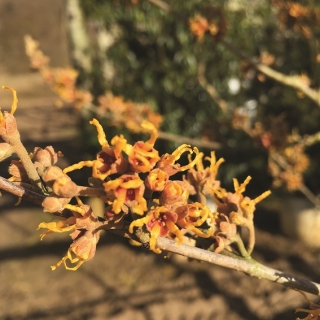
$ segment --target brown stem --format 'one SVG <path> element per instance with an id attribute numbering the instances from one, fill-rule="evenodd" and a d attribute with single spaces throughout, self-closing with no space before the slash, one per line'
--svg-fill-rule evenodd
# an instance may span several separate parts
<path id="1" fill-rule="evenodd" d="M 314 90 L 304 83 L 300 76 L 296 75 L 288 76 L 272 69 L 269 67 L 265 65 L 258 63 L 259 64 L 254 64 L 254 67 L 259 71 L 270 78 L 274 80 L 287 86 L 292 87 L 302 92 L 319 106 L 320 106 L 320 91 L 318 90 Z"/>
<path id="2" fill-rule="evenodd" d="M 0 177 L 0 189 L 5 191 L 9 193 L 26 200 L 39 206 L 41 206 L 42 203 L 45 198 L 46 197 L 41 194 L 37 193 L 31 190 L 15 184 L 9 181 L 2 177 Z"/>
<path id="3" fill-rule="evenodd" d="M 82 186 L 78 186 L 78 196 L 92 197 L 96 197 L 100 198 L 101 197 L 106 196 L 106 194 L 105 190 L 101 188 L 97 188 Z"/>
<path id="4" fill-rule="evenodd" d="M 197 188 L 198 190 L 197 191 L 197 195 L 198 201 L 204 205 L 206 205 L 207 200 L 205 194 L 199 190 L 199 188 Z"/>
<path id="5" fill-rule="evenodd" d="M 183 136 L 165 132 L 159 131 L 158 134 L 159 134 L 158 138 L 161 139 L 172 141 L 178 143 L 184 143 L 192 145 L 196 145 L 196 146 L 205 148 L 213 150 L 220 149 L 221 149 L 222 145 L 220 143 L 211 141 L 207 141 L 185 137 Z"/>
<path id="6" fill-rule="evenodd" d="M 219 42 L 222 44 L 237 56 L 249 62 L 251 66 L 268 77 L 278 82 L 301 91 L 302 92 L 319 106 L 320 106 L 320 90 L 315 90 L 311 88 L 303 82 L 300 76 L 294 75 L 288 76 L 271 68 L 267 66 L 257 62 L 253 59 L 247 56 L 238 49 L 234 47 L 231 43 L 224 39 Z"/>

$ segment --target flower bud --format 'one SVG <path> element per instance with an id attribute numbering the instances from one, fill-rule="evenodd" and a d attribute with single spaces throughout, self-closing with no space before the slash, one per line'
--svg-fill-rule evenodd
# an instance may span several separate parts
<path id="1" fill-rule="evenodd" d="M 5 142 L 1 142 L 3 143 L 0 143 L 0 161 L 2 161 L 10 156 L 13 152 L 14 151 L 12 146 L 9 144 Z"/>
<path id="2" fill-rule="evenodd" d="M 184 181 L 169 181 L 166 185 L 160 197 L 160 204 L 167 207 L 176 207 L 187 204 L 188 199 L 189 195 L 189 186 L 188 182 Z"/>
<path id="3" fill-rule="evenodd" d="M 58 178 L 54 183 L 52 187 L 53 192 L 58 196 L 67 198 L 76 196 L 78 193 L 78 187 L 69 177 L 65 175 L 65 176 Z"/>
<path id="4" fill-rule="evenodd" d="M 8 170 L 9 174 L 11 174 L 12 178 L 11 176 L 10 181 L 14 181 L 25 182 L 29 179 L 26 171 L 21 161 L 19 160 L 11 160 L 11 163 Z"/>
<path id="5" fill-rule="evenodd" d="M 14 115 L 15 110 L 16 112 L 18 100 L 17 97 L 16 92 L 14 89 L 7 86 L 2 86 L 3 89 L 7 89 L 11 91 L 13 96 L 13 100 L 10 113 L 6 112 L 2 113 L 0 110 L 0 135 L 5 142 L 10 143 L 12 138 L 16 138 L 16 139 L 20 137 L 20 135 L 17 129 L 17 124 Z"/>
<path id="6" fill-rule="evenodd" d="M 10 143 L 12 137 L 15 136 L 20 136 L 18 131 L 17 130 L 17 125 L 15 117 L 11 114 L 7 112 L 4 112 L 4 116 L 3 114 L 0 121 L 0 135 L 2 139 L 6 142 Z"/>
<path id="7" fill-rule="evenodd" d="M 48 168 L 42 176 L 43 181 L 45 182 L 47 186 L 52 187 L 54 183 L 57 179 L 65 176 L 65 175 L 62 170 L 58 167 L 56 166 L 52 166 Z"/>
<path id="8" fill-rule="evenodd" d="M 169 178 L 168 174 L 160 169 L 158 168 L 151 170 L 150 172 L 145 180 L 145 186 L 149 189 L 153 191 L 163 191 L 164 188 Z"/>
<path id="9" fill-rule="evenodd" d="M 48 146 L 44 149 L 40 148 L 41 147 L 36 147 L 34 150 L 33 160 L 36 162 L 40 163 L 43 167 L 49 167 L 54 165 L 58 161 L 58 157 L 61 156 L 61 153 L 57 153 L 52 146 Z"/>
<path id="10" fill-rule="evenodd" d="M 46 212 L 53 213 L 57 212 L 63 208 L 64 206 L 70 202 L 71 198 L 60 198 L 53 196 L 48 196 L 50 197 L 46 197 L 42 203 L 43 211 Z"/>

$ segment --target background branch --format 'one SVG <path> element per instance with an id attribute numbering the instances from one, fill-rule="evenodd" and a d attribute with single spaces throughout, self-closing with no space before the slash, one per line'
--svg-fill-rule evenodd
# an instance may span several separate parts
<path id="1" fill-rule="evenodd" d="M 225 100 L 221 99 L 220 95 L 219 94 L 213 85 L 208 83 L 205 76 L 206 66 L 204 62 L 199 62 L 198 67 L 198 80 L 200 84 L 206 91 L 210 96 L 218 105 L 220 107 L 221 111 L 226 112 L 227 110 L 227 104 Z"/>
<path id="2" fill-rule="evenodd" d="M 315 90 L 303 82 L 303 81 L 299 75 L 288 76 L 269 67 L 260 63 L 255 62 L 252 58 L 248 57 L 244 54 L 237 48 L 236 48 L 230 43 L 224 39 L 220 39 L 219 43 L 222 44 L 236 55 L 249 62 L 251 66 L 265 75 L 270 78 L 278 82 L 301 91 L 309 98 L 312 100 L 320 107 L 320 90 Z M 214 87 L 208 86 L 198 74 L 198 79 L 200 84 L 204 87 L 211 97 L 216 101 L 216 92 Z M 158 0 L 147 0 L 151 3 L 157 6 L 161 9 L 168 13 L 171 13 L 171 7 L 166 3 L 162 1 Z"/>
<path id="3" fill-rule="evenodd" d="M 269 67 L 261 63 L 257 63 L 254 59 L 247 56 L 243 53 L 237 48 L 236 48 L 230 43 L 227 40 L 223 39 L 219 42 L 222 44 L 228 49 L 236 55 L 250 63 L 250 65 L 258 71 L 270 78 L 276 81 L 285 85 L 296 89 L 302 92 L 309 98 L 312 100 L 320 107 L 320 90 L 315 90 L 311 88 L 304 82 L 300 76 L 296 75 L 288 76 Z"/>

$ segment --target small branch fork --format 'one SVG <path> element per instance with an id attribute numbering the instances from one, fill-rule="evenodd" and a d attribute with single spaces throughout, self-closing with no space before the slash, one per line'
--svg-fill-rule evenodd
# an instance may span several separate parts
<path id="1" fill-rule="evenodd" d="M 261 279 L 265 279 L 285 286 L 292 289 L 299 290 L 320 296 L 320 284 L 288 274 L 278 270 L 270 268 L 259 263 L 251 258 L 247 258 L 233 257 L 215 253 L 205 250 L 183 244 L 178 245 L 172 240 L 166 238 L 158 237 L 157 240 L 157 247 L 160 249 L 198 260 L 207 262 L 234 270 L 243 272 L 251 276 Z M 0 189 L 37 205 L 40 205 L 46 197 L 29 189 L 11 182 L 0 176 Z M 109 229 L 109 231 L 128 237 L 128 233 Z M 92 190 L 92 193 L 100 192 L 96 190 Z"/>

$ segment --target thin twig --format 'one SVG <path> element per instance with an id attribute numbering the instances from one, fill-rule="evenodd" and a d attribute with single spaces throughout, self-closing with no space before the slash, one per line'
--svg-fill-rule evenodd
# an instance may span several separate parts
<path id="1" fill-rule="evenodd" d="M 213 150 L 221 149 L 222 145 L 220 143 L 212 141 L 207 141 L 196 139 L 191 138 L 183 136 L 165 132 L 159 131 L 158 134 L 159 134 L 158 138 L 179 143 L 186 143 L 188 144 Z"/>
<path id="2" fill-rule="evenodd" d="M 227 110 L 227 104 L 225 100 L 221 99 L 220 95 L 219 94 L 213 85 L 208 83 L 205 74 L 206 67 L 204 62 L 199 62 L 198 67 L 198 80 L 200 84 L 206 91 L 210 96 L 218 105 L 223 112 L 225 113 Z"/>
<path id="3" fill-rule="evenodd" d="M 319 106 L 320 106 L 320 91 L 318 90 L 314 90 L 304 83 L 300 76 L 296 75 L 288 76 L 279 72 L 274 70 L 267 66 L 259 63 L 252 65 L 260 72 L 278 82 L 301 91 L 302 92 Z"/>
<path id="4" fill-rule="evenodd" d="M 45 198 L 46 197 L 41 194 L 37 193 L 33 191 L 23 187 L 15 184 L 2 177 L 0 177 L 0 189 L 9 193 L 15 195 L 20 198 L 24 199 L 30 202 L 40 206 Z"/>
<path id="5" fill-rule="evenodd" d="M 160 0 L 147 0 L 151 3 L 155 5 L 163 10 L 167 12 L 170 12 L 171 10 L 171 9 L 170 5 Z"/>
<path id="6" fill-rule="evenodd" d="M 253 59 L 247 56 L 238 49 L 234 47 L 231 43 L 224 39 L 219 42 L 222 44 L 228 49 L 236 55 L 250 63 L 251 66 L 265 75 L 270 78 L 278 82 L 301 91 L 308 97 L 312 100 L 320 107 L 320 90 L 314 90 L 304 83 L 300 76 L 296 75 L 288 76 L 271 68 L 267 66 L 257 62 Z"/>
<path id="7" fill-rule="evenodd" d="M 275 269 L 273 269 L 263 265 L 252 259 L 236 259 L 231 257 L 182 244 L 178 245 L 172 240 L 166 238 L 158 237 L 157 242 L 157 247 L 161 249 L 195 259 L 235 270 L 240 271 L 260 279 L 265 279 L 285 286 L 290 288 L 304 291 L 316 295 L 320 296 L 320 284 L 305 279 L 299 278 Z"/>

